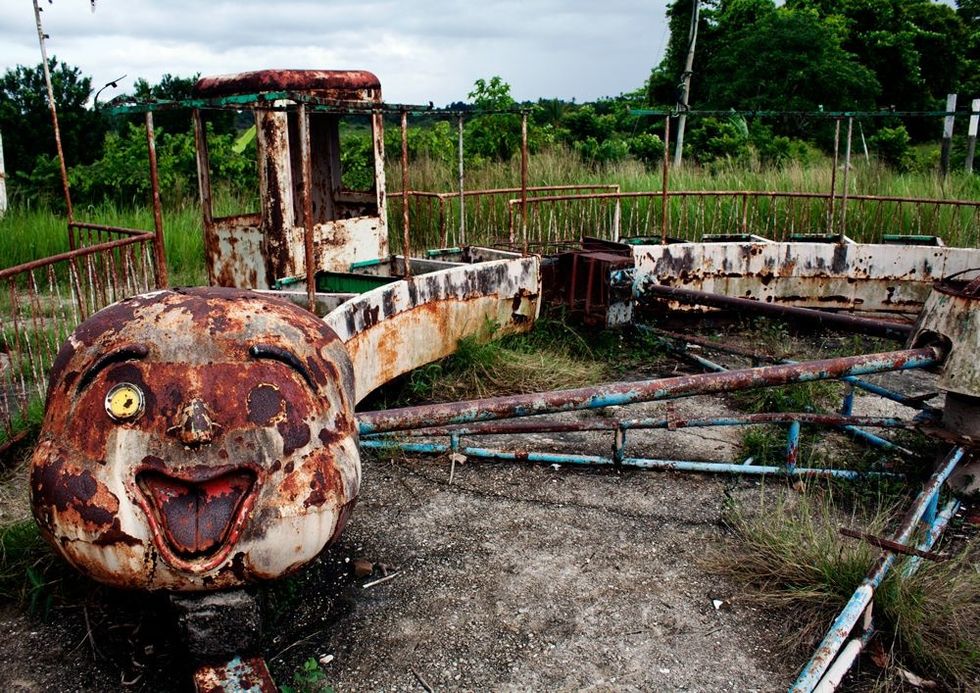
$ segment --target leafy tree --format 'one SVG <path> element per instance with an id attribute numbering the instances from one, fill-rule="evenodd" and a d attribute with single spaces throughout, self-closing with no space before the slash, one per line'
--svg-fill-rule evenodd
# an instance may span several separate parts
<path id="1" fill-rule="evenodd" d="M 869 143 L 876 152 L 879 159 L 901 172 L 910 170 L 914 162 L 914 155 L 911 148 L 909 134 L 903 125 L 899 125 L 893 128 L 884 127 L 871 137 Z"/>
<path id="2" fill-rule="evenodd" d="M 934 107 L 949 92 L 955 90 L 963 71 L 967 32 L 963 14 L 958 15 L 952 7 L 929 0 L 788 0 L 786 8 L 815 12 L 823 19 L 840 26 L 843 31 L 842 47 L 856 56 L 857 60 L 874 72 L 880 87 L 880 105 L 910 110 Z"/>
<path id="3" fill-rule="evenodd" d="M 641 133 L 632 137 L 627 140 L 629 151 L 633 156 L 645 164 L 647 167 L 652 168 L 660 164 L 664 154 L 664 144 L 661 138 L 655 134 L 645 133 Z"/>
<path id="4" fill-rule="evenodd" d="M 741 0 L 728 3 L 719 14 L 719 31 L 726 36 L 726 41 L 708 63 L 706 70 L 711 76 L 707 89 L 707 102 L 715 108 L 760 109 L 778 108 L 783 110 L 808 111 L 820 108 L 839 109 L 871 106 L 880 89 L 874 74 L 842 47 L 842 32 L 836 23 L 821 18 L 814 10 L 777 8 L 771 0 Z"/>
<path id="5" fill-rule="evenodd" d="M 488 113 L 469 120 L 465 126 L 465 145 L 468 155 L 494 160 L 508 161 L 520 147 L 521 137 L 521 119 L 516 113 Z M 481 78 L 476 80 L 474 89 L 468 96 L 476 111 L 505 111 L 516 107 L 516 103 L 510 93 L 510 85 L 497 76 L 492 76 L 489 81 Z"/>
<path id="6" fill-rule="evenodd" d="M 20 66 L 7 70 L 0 80 L 0 130 L 4 135 L 4 153 L 7 170 L 15 174 L 29 174 L 41 156 L 53 156 L 56 151 L 42 63 L 32 67 Z M 86 106 L 91 92 L 91 78 L 82 74 L 80 70 L 52 57 L 49 62 L 55 102 L 57 106 L 62 145 L 68 163 L 89 163 L 101 155 L 103 138 L 106 128 L 104 118 Z"/>

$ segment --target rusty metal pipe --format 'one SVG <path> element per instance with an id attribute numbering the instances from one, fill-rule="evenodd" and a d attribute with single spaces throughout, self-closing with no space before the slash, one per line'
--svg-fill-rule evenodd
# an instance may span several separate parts
<path id="1" fill-rule="evenodd" d="M 73 207 L 71 199 L 69 182 L 62 144 L 57 110 L 49 68 L 45 42 L 47 36 L 44 32 L 42 25 L 38 0 L 34 0 L 33 4 L 43 68 L 56 147 L 59 162 L 61 179 L 66 206 L 68 222 L 74 221 Z M 70 235 L 69 242 L 73 241 Z"/>
<path id="2" fill-rule="evenodd" d="M 304 237 L 304 259 L 307 289 L 308 311 L 314 312 L 316 304 L 314 241 L 314 231 L 312 191 L 312 162 L 309 117 L 309 113 L 305 103 L 300 103 L 298 111 L 298 119 L 301 160 L 301 172 L 302 202 Z"/>
<path id="3" fill-rule="evenodd" d="M 403 239 L 404 278 L 408 280 L 411 276 L 410 258 L 409 195 L 408 155 L 407 132 L 407 111 L 403 110 L 401 114 L 401 171 L 402 175 Z"/>
<path id="4" fill-rule="evenodd" d="M 937 347 L 914 349 L 818 360 L 787 365 L 774 365 L 755 368 L 610 384 L 557 391 L 428 405 L 362 413 L 358 415 L 359 429 L 362 434 L 403 430 L 425 426 L 436 426 L 623 405 L 640 402 L 665 400 L 689 396 L 837 378 L 847 376 L 927 367 L 940 363 L 944 355 Z"/>
<path id="5" fill-rule="evenodd" d="M 646 418 L 642 419 L 570 421 L 538 420 L 534 417 L 517 421 L 494 421 L 442 427 L 427 427 L 413 429 L 406 434 L 415 437 L 422 437 L 456 435 L 460 436 L 543 433 L 608 431 L 620 428 L 627 430 L 692 428 L 765 424 L 797 423 L 832 427 L 850 425 L 883 428 L 916 428 L 920 422 L 892 417 L 854 416 L 805 412 L 795 412 L 777 413 L 765 412 L 761 413 L 729 417 L 681 418 Z"/>
<path id="6" fill-rule="evenodd" d="M 145 115 L 145 123 L 148 152 L 151 187 L 151 194 L 154 222 L 154 257 L 156 273 L 156 288 L 161 289 L 167 288 L 168 280 L 162 211 L 154 129 L 152 112 L 147 111 Z"/>
<path id="7" fill-rule="evenodd" d="M 661 194 L 662 204 L 661 227 L 661 243 L 667 245 L 668 225 L 668 213 L 667 209 L 668 201 L 669 154 L 670 138 L 670 118 L 668 115 L 665 119 L 664 132 L 665 132 L 664 141 L 664 153 L 662 167 L 662 187 Z"/>
<path id="8" fill-rule="evenodd" d="M 750 311 L 773 317 L 813 322 L 819 325 L 899 340 L 905 340 L 911 332 L 913 326 L 896 323 L 806 308 L 778 305 L 761 301 L 662 285 L 652 282 L 641 284 L 636 291 L 636 297 L 642 303 L 650 303 L 644 300 L 651 296 L 688 305 L 701 305 L 743 311 Z"/>

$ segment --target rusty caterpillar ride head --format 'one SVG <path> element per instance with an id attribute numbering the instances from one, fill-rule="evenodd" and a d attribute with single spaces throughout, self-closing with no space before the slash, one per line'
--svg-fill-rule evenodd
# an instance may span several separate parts
<path id="1" fill-rule="evenodd" d="M 331 329 L 309 312 L 282 300 L 247 291 L 214 288 L 164 291 L 131 298 L 104 309 L 80 325 L 61 350 L 52 369 L 42 433 L 31 463 L 31 497 L 34 514 L 45 536 L 68 561 L 94 579 L 117 586 L 143 589 L 208 590 L 277 578 L 303 566 L 339 536 L 359 491 L 360 467 L 353 410 L 353 373 L 345 348 Z"/>

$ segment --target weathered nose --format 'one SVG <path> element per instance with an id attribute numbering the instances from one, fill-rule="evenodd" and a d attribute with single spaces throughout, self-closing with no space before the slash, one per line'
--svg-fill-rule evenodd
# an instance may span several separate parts
<path id="1" fill-rule="evenodd" d="M 210 417 L 210 413 L 205 403 L 199 399 L 194 399 L 185 404 L 178 413 L 175 429 L 176 435 L 183 444 L 189 446 L 197 446 L 207 444 L 212 441 L 214 424 Z"/>

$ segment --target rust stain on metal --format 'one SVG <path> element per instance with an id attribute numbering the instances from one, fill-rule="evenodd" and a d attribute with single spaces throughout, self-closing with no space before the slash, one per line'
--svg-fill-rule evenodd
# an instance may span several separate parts
<path id="1" fill-rule="evenodd" d="M 337 335 L 314 315 L 284 300 L 236 289 L 195 289 L 166 291 L 135 297 L 98 312 L 76 330 L 60 353 L 51 381 L 41 440 L 32 460 L 32 503 L 37 520 L 56 549 L 88 575 L 113 585 L 151 589 L 193 590 L 222 588 L 282 576 L 314 558 L 338 533 L 360 484 L 360 467 L 352 412 L 354 376 L 348 355 Z M 143 412 L 131 418 L 110 417 L 105 394 L 120 383 L 143 394 Z"/>
<path id="2" fill-rule="evenodd" d="M 194 96 L 209 98 L 240 94 L 287 91 L 302 92 L 328 98 L 347 99 L 372 97 L 371 91 L 380 90 L 380 81 L 373 73 L 362 70 L 307 70 L 270 69 L 264 70 L 205 77 L 198 80 L 194 87 Z"/>

